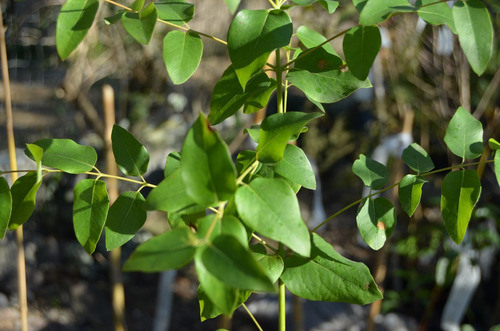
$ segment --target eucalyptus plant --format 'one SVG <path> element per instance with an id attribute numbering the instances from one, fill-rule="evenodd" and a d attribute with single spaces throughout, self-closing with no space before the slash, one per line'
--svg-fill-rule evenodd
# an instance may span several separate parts
<path id="1" fill-rule="evenodd" d="M 296 193 L 302 188 L 314 190 L 317 182 L 311 165 L 302 148 L 289 143 L 305 133 L 309 123 L 324 115 L 323 104 L 333 103 L 345 98 L 358 89 L 371 87 L 368 75 L 381 46 L 379 25 L 395 14 L 417 15 L 431 25 L 446 24 L 458 37 L 461 46 L 474 72 L 481 76 L 493 55 L 493 27 L 487 8 L 480 0 L 454 1 L 451 9 L 445 1 L 419 0 L 413 6 L 406 0 L 352 0 L 359 13 L 359 24 L 331 36 L 325 36 L 304 25 L 294 28 L 289 12 L 296 7 L 319 6 L 333 16 L 340 2 L 331 0 L 269 0 L 270 9 L 237 11 L 239 0 L 226 0 L 229 9 L 235 13 L 225 41 L 189 28 L 187 24 L 194 16 L 194 5 L 183 0 L 135 1 L 128 5 L 105 0 L 116 7 L 116 14 L 105 19 L 107 24 L 119 23 L 138 43 L 149 44 L 157 24 L 166 24 L 173 28 L 163 38 L 163 57 L 168 74 L 174 84 L 182 84 L 190 78 L 200 64 L 205 40 L 226 44 L 231 63 L 214 87 L 207 116 L 200 114 L 188 131 L 181 151 L 172 153 L 167 157 L 164 170 L 165 179 L 155 186 L 143 178 L 148 169 L 149 155 L 145 147 L 125 129 L 115 124 L 112 133 L 112 149 L 123 179 L 137 185 L 137 190 L 122 193 L 111 207 L 104 179 L 111 176 L 97 169 L 97 150 L 68 139 L 43 139 L 27 145 L 25 152 L 36 164 L 36 168 L 18 179 L 11 187 L 0 176 L 0 238 L 27 221 L 35 208 L 35 197 L 44 177 L 55 172 L 89 175 L 74 187 L 73 221 L 76 238 L 88 253 L 92 255 L 104 230 L 106 249 L 111 250 L 127 243 L 144 224 L 147 210 L 165 211 L 171 229 L 139 245 L 123 266 L 124 271 L 154 272 L 181 268 L 194 261 L 199 281 L 198 293 L 201 321 L 223 314 L 230 316 L 254 292 L 278 292 L 280 297 L 280 330 L 285 330 L 284 315 L 285 289 L 302 298 L 321 301 L 339 301 L 363 305 L 381 299 L 381 294 L 367 266 L 343 257 L 315 231 L 347 208 L 358 206 L 356 222 L 363 239 L 374 251 L 380 249 L 396 227 L 395 205 L 379 194 L 398 185 L 401 208 L 411 217 L 419 204 L 427 176 L 440 172 L 447 172 L 442 183 L 441 210 L 448 234 L 458 244 L 463 240 L 473 209 L 481 194 L 480 176 L 476 167 L 492 162 L 500 184 L 500 145 L 493 137 L 485 148 L 482 124 L 462 107 L 458 108 L 447 128 L 444 140 L 450 151 L 462 160 L 460 164 L 436 170 L 429 154 L 415 142 L 403 150 L 402 159 L 412 172 L 399 182 L 390 184 L 386 166 L 362 154 L 351 169 L 370 190 L 370 194 L 326 219 L 317 229 L 309 230 L 301 216 Z M 97 0 L 67 0 L 58 17 L 56 33 L 57 49 L 62 60 L 66 59 L 84 39 L 102 3 Z M 222 122 L 240 112 L 253 113 L 267 105 L 273 92 L 277 94 L 278 111 L 246 131 L 256 144 L 256 150 L 243 150 L 233 162 L 226 143 L 212 126 Z M 286 111 L 286 90 L 293 85 L 318 107 L 316 112 Z M 329 42 L 342 37 L 344 58 L 339 57 Z M 276 54 L 276 63 L 267 63 L 272 51 Z M 153 189 L 146 198 L 141 192 L 146 186 Z"/>

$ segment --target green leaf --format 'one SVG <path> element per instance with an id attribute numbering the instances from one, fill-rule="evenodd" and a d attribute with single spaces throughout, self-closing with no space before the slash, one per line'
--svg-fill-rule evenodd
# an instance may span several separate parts
<path id="1" fill-rule="evenodd" d="M 292 23 L 290 18 L 286 12 L 279 10 L 268 11 L 266 10 L 242 10 L 236 15 L 231 24 L 228 31 L 228 50 L 231 61 L 234 67 L 239 81 L 244 90 L 248 81 L 263 68 L 266 63 L 270 53 L 275 49 L 286 46 L 289 44 L 293 31 Z"/>
<path id="2" fill-rule="evenodd" d="M 228 147 L 216 131 L 212 129 L 203 114 L 200 115 L 187 134 L 181 154 L 181 173 L 186 189 L 187 194 L 197 203 L 203 206 L 208 206 L 216 204 L 217 202 L 228 201 L 233 195 L 236 189 L 236 172 Z"/>
<path id="3" fill-rule="evenodd" d="M 284 263 L 282 259 L 279 255 L 268 255 L 265 247 L 261 244 L 257 244 L 255 245 L 251 245 L 250 248 L 254 257 L 257 261 L 263 268 L 266 273 L 271 280 L 273 284 L 277 282 L 282 273 L 284 269 Z"/>
<path id="4" fill-rule="evenodd" d="M 466 1 L 459 1 L 455 2 L 452 11 L 453 17 L 458 35 L 460 44 L 472 68 L 477 75 L 481 75 L 485 70 L 493 54 L 494 34 L 491 18 L 487 8 L 478 0 L 470 0 Z"/>
<path id="5" fill-rule="evenodd" d="M 310 300 L 336 302 L 344 302 L 362 305 L 373 302 L 382 298 L 382 295 L 378 289 L 371 275 L 369 270 L 363 263 L 357 262 L 347 259 L 334 250 L 334 248 L 318 235 L 314 233 L 312 235 L 312 243 L 311 258 L 306 258 L 294 254 L 285 259 L 285 268 L 281 278 L 289 290 L 297 296 Z"/>
<path id="6" fill-rule="evenodd" d="M 216 84 L 213 91 L 210 103 L 210 112 L 208 116 L 209 121 L 213 124 L 217 124 L 236 113 L 246 102 L 259 102 L 258 98 L 263 97 L 265 102 L 265 94 L 272 93 L 276 87 L 276 82 L 268 77 L 264 72 L 257 75 L 249 81 L 244 92 L 239 82 L 233 66 L 231 64 L 225 71 L 222 76 Z"/>
<path id="7" fill-rule="evenodd" d="M 90 179 L 85 179 L 76 184 L 74 191 L 73 216 L 73 222 L 75 234 L 79 242 L 88 254 L 92 254 L 94 251 L 98 242 L 105 224 L 109 208 L 109 199 L 106 188 L 105 181 Z"/>
<path id="8" fill-rule="evenodd" d="M 317 113 L 287 112 L 283 114 L 278 113 L 267 117 L 264 120 L 261 125 L 259 143 L 256 149 L 257 153 L 257 159 L 263 163 L 275 163 L 279 161 L 283 158 L 284 153 L 287 143 L 292 136 L 297 133 L 310 121 L 324 114 Z"/>
<path id="9" fill-rule="evenodd" d="M 343 49 L 347 64 L 350 70 L 355 77 L 361 80 L 367 79 L 371 67 L 381 47 L 381 37 L 380 32 L 377 26 L 356 26 L 349 30 L 344 37 L 343 42 Z"/>
<path id="10" fill-rule="evenodd" d="M 147 215 L 144 206 L 145 200 L 141 193 L 137 192 L 126 192 L 121 194 L 111 206 L 108 213 L 105 225 L 105 238 L 106 248 L 108 251 L 121 246 L 130 240 L 145 223 Z"/>
<path id="11" fill-rule="evenodd" d="M 146 200 L 145 208 L 148 210 L 159 210 L 167 212 L 178 212 L 184 209 L 195 206 L 194 200 L 188 196 L 184 183 L 181 176 L 181 169 L 179 168 L 159 183 L 157 187 L 150 192 Z"/>
<path id="12" fill-rule="evenodd" d="M 122 172 L 127 175 L 137 177 L 141 176 L 147 171 L 149 162 L 149 155 L 145 147 L 132 135 L 126 130 L 117 125 L 114 125 L 112 131 L 111 137 L 112 141 L 112 149 L 117 164 Z"/>
<path id="13" fill-rule="evenodd" d="M 323 43 L 327 40 L 323 35 L 307 27 L 302 25 L 297 28 L 297 36 L 302 43 L 306 48 L 311 49 Z M 320 47 L 328 53 L 334 55 L 338 57 L 338 55 L 335 51 L 330 43 L 327 43 Z"/>
<path id="14" fill-rule="evenodd" d="M 430 171 L 435 167 L 428 153 L 421 146 L 416 143 L 412 143 L 412 144 L 408 146 L 404 151 L 403 149 L 402 158 L 403 162 L 407 165 L 413 170 L 418 173 L 424 173 Z"/>
<path id="15" fill-rule="evenodd" d="M 500 187 L 500 154 L 499 152 L 495 152 L 494 161 L 494 170 L 496 177 L 497 181 Z"/>
<path id="16" fill-rule="evenodd" d="M 203 43 L 200 37 L 197 33 L 192 32 L 170 31 L 165 37 L 163 41 L 163 56 L 167 71 L 173 83 L 177 85 L 185 82 L 192 76 L 198 67 L 201 61 L 203 50 Z"/>
<path id="17" fill-rule="evenodd" d="M 319 3 L 327 10 L 329 14 L 333 14 L 338 7 L 339 6 L 339 2 L 338 1 L 328 0 L 320 0 Z"/>
<path id="18" fill-rule="evenodd" d="M 99 4 L 99 0 L 68 0 L 62 7 L 57 19 L 56 32 L 56 45 L 58 53 L 61 59 L 64 60 L 71 54 L 84 39 L 94 20 L 98 9 Z"/>
<path id="19" fill-rule="evenodd" d="M 188 3 L 184 0 L 160 0 L 155 3 L 158 13 L 158 17 L 163 20 L 179 25 L 187 23 L 194 17 L 195 9 L 194 4 Z"/>
<path id="20" fill-rule="evenodd" d="M 41 181 L 42 179 L 42 167 L 43 149 L 40 147 L 36 145 L 32 144 L 26 144 L 26 148 L 25 153 L 27 155 L 36 162 L 37 172 L 37 181 Z"/>
<path id="21" fill-rule="evenodd" d="M 297 199 L 293 190 L 284 180 L 275 178 L 255 178 L 249 185 L 241 186 L 236 192 L 235 200 L 238 212 L 241 218 L 247 226 L 263 235 L 275 240 L 279 241 L 287 245 L 296 252 L 304 256 L 309 256 L 310 252 L 310 245 L 309 232 L 304 222 L 301 217 Z"/>
<path id="22" fill-rule="evenodd" d="M 342 59 L 336 55 L 330 53 L 323 48 L 318 48 L 314 49 L 308 49 L 298 55 L 296 59 L 294 68 L 297 69 L 305 70 L 312 73 L 317 73 L 329 71 L 338 69 L 343 63 Z"/>
<path id="23" fill-rule="evenodd" d="M 358 79 L 350 72 L 343 72 L 339 70 L 333 70 L 321 72 L 310 72 L 305 70 L 293 69 L 287 74 L 287 79 L 298 88 L 304 92 L 310 100 L 320 103 L 333 103 L 345 98 L 355 91 L 360 88 L 368 88 L 372 86 L 368 79 L 363 81 Z"/>
<path id="24" fill-rule="evenodd" d="M 202 292 L 206 295 L 213 305 L 219 309 L 224 315 L 231 316 L 236 304 L 238 297 L 238 291 L 233 287 L 229 286 L 210 273 L 205 266 L 202 255 L 205 251 L 203 250 L 198 250 L 195 256 L 195 265 Z"/>
<path id="25" fill-rule="evenodd" d="M 12 197 L 11 192 L 9 186 L 7 182 L 4 178 L 0 176 L 0 239 L 4 239 L 9 223 L 10 218 L 12 210 Z"/>
<path id="26" fill-rule="evenodd" d="M 145 2 L 145 0 L 134 0 L 129 6 L 129 8 L 136 11 L 140 11 L 144 6 Z"/>
<path id="27" fill-rule="evenodd" d="M 138 13 L 132 12 L 127 12 L 121 17 L 121 21 L 124 28 L 131 36 L 139 42 L 143 44 L 149 44 L 154 31 L 158 15 L 157 11 L 153 2 L 148 5 Z"/>
<path id="28" fill-rule="evenodd" d="M 197 239 L 189 228 L 185 227 L 179 227 L 169 231 L 167 231 L 150 239 L 136 248 L 136 249 L 125 263 L 123 267 L 124 271 L 156 272 L 181 268 L 193 260 L 196 251 Z"/>
<path id="29" fill-rule="evenodd" d="M 451 9 L 446 2 L 437 2 L 434 0 L 417 0 L 415 6 L 418 7 L 418 13 L 419 17 L 428 23 L 433 25 L 437 25 L 446 24 L 456 35 L 457 31 L 455 26 Z"/>
<path id="30" fill-rule="evenodd" d="M 403 177 L 399 184 L 399 188 L 398 192 L 401 205 L 404 211 L 411 217 L 414 213 L 420 201 L 422 193 L 422 188 L 423 184 L 427 182 L 423 177 L 409 174 Z"/>
<path id="31" fill-rule="evenodd" d="M 496 151 L 496 150 L 500 149 L 500 143 L 496 140 L 494 138 L 490 138 L 488 141 L 489 147 L 491 150 Z"/>
<path id="32" fill-rule="evenodd" d="M 316 180 L 314 172 L 308 159 L 303 150 L 296 146 L 295 145 L 287 144 L 285 149 L 283 158 L 275 165 L 275 172 L 280 175 L 302 186 L 312 190 L 316 189 Z"/>
<path id="33" fill-rule="evenodd" d="M 181 156 L 179 152 L 171 152 L 167 157 L 165 165 L 164 174 L 164 178 L 166 178 L 172 174 L 176 169 L 180 168 L 180 156 Z"/>
<path id="34" fill-rule="evenodd" d="M 9 230 L 14 230 L 27 221 L 34 211 L 37 192 L 41 184 L 36 173 L 27 173 L 15 181 L 11 188 L 12 203 L 12 207 L 9 225 Z"/>
<path id="35" fill-rule="evenodd" d="M 373 25 L 382 22 L 386 20 L 395 13 L 406 12 L 410 12 L 415 10 L 415 8 L 410 6 L 409 2 L 406 0 L 369 0 L 365 2 L 360 14 L 359 23 L 362 25 Z"/>
<path id="36" fill-rule="evenodd" d="M 476 119 L 466 110 L 462 107 L 459 107 L 450 121 L 445 135 L 444 140 L 449 149 L 456 155 L 465 159 L 473 159 L 481 156 L 484 149 L 483 142 L 483 130 L 481 122 Z"/>
<path id="37" fill-rule="evenodd" d="M 479 199 L 481 192 L 481 185 L 478 174 L 475 170 L 461 170 L 451 172 L 446 175 L 442 183 L 441 200 L 441 210 L 447 231 L 451 238 L 458 244 L 463 240 L 474 207 Z"/>
<path id="38" fill-rule="evenodd" d="M 227 235 L 217 236 L 214 241 L 199 249 L 200 258 L 195 261 L 198 263 L 202 263 L 206 270 L 226 285 L 241 289 L 256 291 L 274 292 L 275 288 L 260 265 L 255 260 L 249 251 L 234 237 Z"/>
<path id="39" fill-rule="evenodd" d="M 244 247 L 248 247 L 248 237 L 247 232 L 244 226 L 239 219 L 234 216 L 229 215 L 225 215 L 222 220 L 221 225 L 221 234 L 228 235 L 232 236 L 240 242 Z"/>
<path id="40" fill-rule="evenodd" d="M 241 1 L 242 0 L 225 0 L 226 3 L 231 14 L 234 14 L 236 11 Z"/>
<path id="41" fill-rule="evenodd" d="M 359 158 L 353 164 L 352 170 L 354 174 L 361 178 L 364 184 L 369 187 L 375 190 L 379 190 L 388 182 L 389 178 L 389 174 L 386 166 L 362 154 L 360 154 Z"/>
<path id="42" fill-rule="evenodd" d="M 366 199 L 357 213 L 356 220 L 358 228 L 363 239 L 372 249 L 377 250 L 383 246 L 386 240 L 392 233 L 396 224 L 396 214 L 395 209 L 391 202 L 385 198 L 380 197 L 375 199 Z"/>
<path id="43" fill-rule="evenodd" d="M 97 160 L 97 153 L 92 147 L 88 146 L 80 145 L 69 139 L 42 139 L 33 143 L 43 149 L 42 165 L 58 169 L 68 173 L 75 174 L 83 173 L 92 170 Z M 26 154 L 33 159 L 31 153 Z"/>

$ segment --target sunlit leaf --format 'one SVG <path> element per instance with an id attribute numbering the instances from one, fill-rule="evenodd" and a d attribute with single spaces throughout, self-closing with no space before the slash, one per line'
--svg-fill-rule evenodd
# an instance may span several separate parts
<path id="1" fill-rule="evenodd" d="M 403 149 L 402 158 L 403 162 L 407 165 L 413 170 L 418 173 L 422 173 L 427 172 L 434 169 L 434 164 L 428 153 L 421 146 L 416 143 L 412 143 L 412 144 L 408 146 L 404 151 Z"/>
<path id="2" fill-rule="evenodd" d="M 7 182 L 4 178 L 0 176 L 0 239 L 4 238 L 8 227 L 11 214 L 12 210 L 12 197 L 9 186 Z"/>
<path id="3" fill-rule="evenodd" d="M 361 178 L 364 184 L 369 187 L 375 190 L 381 189 L 389 180 L 389 174 L 386 166 L 362 154 L 360 154 L 359 158 L 353 164 L 352 170 L 354 174 Z"/>
<path id="4" fill-rule="evenodd" d="M 73 222 L 75 234 L 78 241 L 88 254 L 92 254 L 96 247 L 105 224 L 109 208 L 109 199 L 105 184 L 102 180 L 84 179 L 77 184 L 74 189 L 73 216 Z"/>
<path id="5" fill-rule="evenodd" d="M 369 72 L 380 49 L 381 45 L 381 35 L 377 26 L 357 26 L 350 29 L 345 35 L 343 41 L 343 49 L 346 61 L 349 69 L 355 77 L 361 80 L 365 80 L 368 76 Z"/>
<path id="6" fill-rule="evenodd" d="M 131 134 L 126 130 L 117 125 L 114 125 L 112 131 L 111 137 L 112 141 L 112 149 L 117 164 L 123 173 L 130 176 L 136 176 L 138 177 L 142 175 L 147 171 L 149 162 L 149 155 L 145 147 Z"/>
<path id="7" fill-rule="evenodd" d="M 473 159 L 481 156 L 484 149 L 483 142 L 483 130 L 481 122 L 476 119 L 466 110 L 462 107 L 459 107 L 450 121 L 445 135 L 444 140 L 449 149 L 456 155 L 465 159 Z"/>
<path id="8" fill-rule="evenodd" d="M 297 28 L 297 36 L 301 42 L 306 48 L 311 49 L 325 42 L 328 39 L 321 34 L 311 29 L 306 26 L 302 25 Z M 330 43 L 327 43 L 321 46 L 327 53 L 334 55 L 338 57 L 338 55 L 335 51 Z M 339 58 L 341 62 L 343 61 Z"/>
<path id="9" fill-rule="evenodd" d="M 41 183 L 36 173 L 28 173 L 17 179 L 13 184 L 11 188 L 12 204 L 12 209 L 8 228 L 10 230 L 14 230 L 27 221 L 34 211 L 35 205 L 36 195 L 40 187 Z"/>
<path id="10" fill-rule="evenodd" d="M 497 152 L 495 152 L 494 161 L 494 170 L 496 177 L 497 181 L 500 187 L 500 154 L 497 150 Z"/>
<path id="11" fill-rule="evenodd" d="M 362 263 L 349 260 L 339 254 L 334 248 L 318 235 L 314 233 L 312 235 L 312 244 L 311 257 L 307 258 L 294 254 L 285 259 L 285 268 L 281 278 L 285 284 L 288 290 L 298 296 L 309 300 L 337 302 L 344 302 L 362 305 L 373 302 L 382 298 L 382 296 L 375 283 L 368 268 Z"/>
<path id="12" fill-rule="evenodd" d="M 356 220 L 358 228 L 363 239 L 372 249 L 377 250 L 381 248 L 385 243 L 387 239 L 392 233 L 396 224 L 396 214 L 395 209 L 391 202 L 385 198 L 380 197 L 375 199 L 365 199 L 365 200 L 357 213 Z"/>
<path id="13" fill-rule="evenodd" d="M 459 245 L 464 237 L 471 217 L 473 208 L 479 199 L 481 192 L 481 185 L 478 174 L 475 170 L 461 170 L 448 173 L 443 180 L 441 194 L 441 211 L 447 231 L 451 238 Z"/>
<path id="14" fill-rule="evenodd" d="M 231 14 L 234 14 L 236 11 L 241 1 L 242 0 L 225 0 L 226 3 Z"/>
<path id="15" fill-rule="evenodd" d="M 193 18 L 195 10 L 194 4 L 188 3 L 184 0 L 160 0 L 154 3 L 157 9 L 159 18 L 165 21 L 180 25 L 187 23 Z"/>
<path id="16" fill-rule="evenodd" d="M 133 12 L 127 12 L 121 17 L 121 21 L 124 28 L 131 36 L 139 42 L 143 44 L 149 44 L 153 34 L 157 19 L 158 15 L 157 11 L 155 7 L 154 3 L 151 3 L 137 13 Z"/>
<path id="17" fill-rule="evenodd" d="M 282 259 L 279 255 L 268 255 L 265 247 L 261 244 L 257 244 L 255 245 L 251 245 L 250 248 L 254 257 L 257 261 L 263 268 L 266 273 L 273 283 L 276 283 L 281 275 L 284 269 L 284 263 Z"/>
<path id="18" fill-rule="evenodd" d="M 275 165 L 275 172 L 280 175 L 300 185 L 313 190 L 316 189 L 316 178 L 310 162 L 309 161 L 303 150 L 296 146 L 288 144 L 285 149 L 283 158 Z"/>
<path id="19" fill-rule="evenodd" d="M 399 184 L 399 188 L 398 192 L 401 205 L 404 211 L 411 217 L 414 213 L 420 201 L 422 193 L 422 188 L 423 184 L 427 182 L 423 177 L 409 174 L 409 175 L 404 176 Z"/>
<path id="20" fill-rule="evenodd" d="M 455 33 L 457 33 L 455 26 L 451 9 L 446 2 L 437 2 L 434 0 L 417 0 L 415 5 L 418 9 L 418 13 L 419 17 L 430 24 L 435 25 L 445 24 Z"/>
<path id="21" fill-rule="evenodd" d="M 163 56 L 168 74 L 174 84 L 181 84 L 188 80 L 194 73 L 198 67 L 201 61 L 203 50 L 203 43 L 198 33 L 190 32 L 185 33 L 180 31 L 175 30 L 168 33 L 163 40 Z"/>
<path id="22" fill-rule="evenodd" d="M 360 14 L 359 23 L 362 25 L 373 25 L 382 22 L 386 20 L 395 13 L 406 12 L 411 12 L 416 10 L 416 8 L 412 7 L 408 1 L 409 0 L 368 0 L 362 4 L 362 9 Z M 359 7 L 356 5 L 357 9 Z"/>

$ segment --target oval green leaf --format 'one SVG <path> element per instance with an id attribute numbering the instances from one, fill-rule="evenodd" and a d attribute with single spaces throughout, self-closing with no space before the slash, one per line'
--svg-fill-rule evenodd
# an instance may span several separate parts
<path id="1" fill-rule="evenodd" d="M 185 227 L 179 227 L 154 237 L 137 247 L 130 257 L 125 263 L 123 267 L 124 271 L 156 272 L 181 268 L 193 260 L 196 250 L 196 238 L 189 228 Z"/>
<path id="2" fill-rule="evenodd" d="M 375 190 L 379 190 L 388 182 L 389 178 L 389 174 L 386 166 L 360 153 L 359 159 L 354 162 L 352 169 L 354 174 L 361 178 L 364 184 L 369 187 Z"/>
<path id="3" fill-rule="evenodd" d="M 316 178 L 310 162 L 302 149 L 294 145 L 287 144 L 284 153 L 283 157 L 275 166 L 275 172 L 291 181 L 304 187 L 312 190 L 316 189 Z"/>
<path id="4" fill-rule="evenodd" d="M 100 238 L 103 228 L 105 224 L 109 208 L 109 199 L 106 188 L 105 182 L 100 180 L 88 179 L 84 179 L 77 184 L 74 189 L 73 218 L 73 224 L 76 237 L 79 242 L 88 254 L 92 254 L 94 251 Z"/>
<path id="5" fill-rule="evenodd" d="M 347 259 L 336 252 L 334 248 L 318 235 L 314 233 L 312 235 L 312 244 L 311 257 L 307 258 L 294 254 L 284 260 L 285 268 L 281 278 L 289 290 L 296 295 L 305 299 L 317 301 L 344 302 L 362 305 L 373 302 L 382 298 L 382 296 L 367 266 L 362 263 Z"/>
<path id="6" fill-rule="evenodd" d="M 121 21 L 124 28 L 131 36 L 139 42 L 143 44 L 149 44 L 154 31 L 158 15 L 157 11 L 155 7 L 154 3 L 150 3 L 150 4 L 137 13 L 135 12 L 127 12 L 121 17 Z"/>
<path id="7" fill-rule="evenodd" d="M 493 54 L 494 35 L 492 22 L 488 10 L 480 0 L 468 0 L 466 1 L 456 1 L 452 9 L 453 18 L 458 35 L 460 44 L 472 68 L 477 75 L 481 75 L 485 70 Z"/>
<path id="8" fill-rule="evenodd" d="M 451 8 L 444 2 L 437 2 L 433 0 L 417 0 L 415 6 L 418 7 L 418 13 L 419 17 L 428 23 L 433 25 L 437 25 L 446 24 L 456 35 L 457 31 L 454 22 Z"/>
<path id="9" fill-rule="evenodd" d="M 234 18 L 228 30 L 228 50 L 231 61 L 234 67 L 239 81 L 244 90 L 248 81 L 263 68 L 266 63 L 270 53 L 274 50 L 288 45 L 293 32 L 292 21 L 286 12 L 279 10 L 268 11 L 266 10 L 241 10 Z"/>
<path id="10" fill-rule="evenodd" d="M 36 195 L 41 183 L 36 173 L 27 173 L 15 181 L 11 188 L 12 203 L 12 207 L 9 225 L 9 230 L 14 230 L 27 221 L 34 211 L 36 199 Z"/>
<path id="11" fill-rule="evenodd" d="M 423 177 L 409 174 L 409 175 L 404 176 L 399 184 L 399 188 L 398 193 L 400 202 L 403 209 L 410 217 L 413 215 L 416 209 L 420 202 L 422 193 L 422 188 L 423 184 L 427 182 Z"/>
<path id="12" fill-rule="evenodd" d="M 145 200 L 141 193 L 137 192 L 126 192 L 121 194 L 111 206 L 108 213 L 105 225 L 105 240 L 106 248 L 108 251 L 121 246 L 130 240 L 145 223 L 147 214 L 144 206 Z"/>
<path id="13" fill-rule="evenodd" d="M 386 20 L 391 16 L 396 13 L 407 12 L 411 12 L 416 10 L 416 8 L 412 7 L 407 0 L 366 0 L 368 1 L 363 1 L 362 8 L 360 15 L 359 22 L 362 25 L 373 25 L 382 22 Z"/>
<path id="14" fill-rule="evenodd" d="M 483 130 L 481 122 L 476 119 L 466 110 L 462 107 L 459 107 L 450 121 L 445 134 L 444 140 L 449 149 L 456 155 L 465 159 L 473 159 L 481 156 L 484 149 L 483 142 Z"/>
<path id="15" fill-rule="evenodd" d="M 422 173 L 430 171 L 435 167 L 432 160 L 427 152 L 421 146 L 416 143 L 411 143 L 404 151 L 403 149 L 402 158 L 403 162 L 407 165 L 413 170 L 418 173 Z"/>
<path id="16" fill-rule="evenodd" d="M 188 80 L 194 73 L 198 67 L 201 61 L 203 50 L 203 43 L 200 37 L 197 33 L 192 32 L 170 31 L 165 37 L 163 41 L 163 57 L 169 76 L 174 84 L 181 84 Z"/>
<path id="17" fill-rule="evenodd" d="M 235 200 L 238 212 L 245 224 L 255 231 L 260 233 L 265 236 L 283 243 L 299 254 L 305 256 L 309 256 L 310 252 L 310 243 L 309 232 L 304 222 L 301 217 L 298 202 L 295 194 L 292 188 L 282 179 L 270 178 L 256 178 L 248 185 L 243 186 L 238 189 L 236 193 Z"/>
<path id="18" fill-rule="evenodd" d="M 226 4 L 227 5 L 229 10 L 231 14 L 234 14 L 236 11 L 241 1 L 242 0 L 225 0 Z"/>
<path id="19" fill-rule="evenodd" d="M 473 208 L 479 199 L 481 192 L 481 185 L 478 174 L 475 170 L 461 170 L 451 172 L 446 175 L 442 183 L 441 200 L 441 211 L 447 231 L 451 238 L 459 245 L 464 237 L 471 217 Z"/>
<path id="20" fill-rule="evenodd" d="M 56 32 L 56 43 L 57 51 L 61 59 L 64 60 L 71 54 L 84 39 L 94 20 L 98 9 L 99 4 L 99 0 L 68 0 L 62 7 L 57 19 Z"/>
<path id="21" fill-rule="evenodd" d="M 381 248 L 385 243 L 387 239 L 392 233 L 396 224 L 396 214 L 395 209 L 391 202 L 385 198 L 380 198 L 373 199 L 366 199 L 357 213 L 356 220 L 358 228 L 363 239 L 372 249 L 377 250 Z"/>
<path id="22" fill-rule="evenodd" d="M 158 17 L 163 20 L 179 25 L 189 22 L 193 17 L 195 12 L 195 8 L 194 4 L 188 3 L 184 0 L 162 0 L 155 2 L 158 13 Z"/>
<path id="23" fill-rule="evenodd" d="M 68 173 L 75 174 L 83 173 L 92 170 L 97 160 L 97 154 L 94 148 L 78 144 L 70 139 L 42 139 L 33 143 L 43 149 L 42 165 L 58 169 Z"/>
<path id="24" fill-rule="evenodd" d="M 496 151 L 498 152 L 495 152 L 494 161 L 494 170 L 496 177 L 497 181 L 500 187 L 500 152 Z"/>
<path id="25" fill-rule="evenodd" d="M 113 127 L 111 136 L 112 142 L 112 148 L 115 159 L 118 166 L 123 173 L 130 176 L 134 176 L 138 177 L 143 175 L 147 171 L 150 157 L 145 147 L 131 134 L 126 130 L 115 124 Z"/>
<path id="26" fill-rule="evenodd" d="M 349 30 L 344 37 L 343 42 L 343 49 L 346 61 L 349 68 L 353 75 L 360 80 L 364 80 L 367 79 L 369 72 L 381 46 L 381 35 L 377 26 L 356 26 Z"/>
<path id="27" fill-rule="evenodd" d="M 236 189 L 236 171 L 228 147 L 216 131 L 212 128 L 203 114 L 200 115 L 187 134 L 181 154 L 181 173 L 186 189 L 187 194 L 197 203 L 203 206 L 210 206 L 222 201 L 228 201 L 233 195 Z"/>
<path id="28" fill-rule="evenodd" d="M 307 27 L 302 25 L 297 28 L 297 36 L 301 42 L 306 48 L 310 49 L 314 48 L 323 43 L 328 39 L 323 35 Z M 327 53 L 334 55 L 338 57 L 338 55 L 335 51 L 330 43 L 327 43 L 321 46 Z"/>
<path id="29" fill-rule="evenodd" d="M 12 210 L 12 197 L 9 186 L 7 182 L 4 178 L 0 176 L 0 239 L 4 238 L 8 227 L 11 214 Z"/>

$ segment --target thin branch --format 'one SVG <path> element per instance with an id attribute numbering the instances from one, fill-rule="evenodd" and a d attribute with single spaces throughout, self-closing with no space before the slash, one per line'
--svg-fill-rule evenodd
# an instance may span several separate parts
<path id="1" fill-rule="evenodd" d="M 262 327 L 260 325 L 254 316 L 250 311 L 247 306 L 243 302 L 242 306 L 246 311 L 258 329 L 259 331 L 263 331 Z"/>

